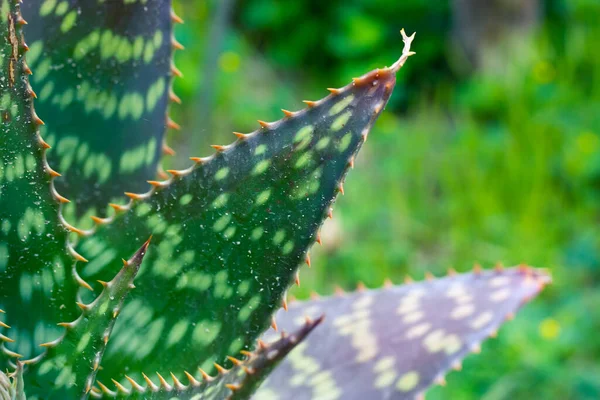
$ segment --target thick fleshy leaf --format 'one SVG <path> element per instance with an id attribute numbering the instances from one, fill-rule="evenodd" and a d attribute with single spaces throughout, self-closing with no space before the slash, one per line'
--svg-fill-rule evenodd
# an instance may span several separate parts
<path id="1" fill-rule="evenodd" d="M 257 400 L 290 399 L 417 399 L 431 384 L 443 382 L 444 376 L 451 367 L 458 368 L 463 358 L 470 352 L 477 351 L 484 338 L 494 334 L 502 323 L 513 315 L 523 303 L 535 296 L 550 279 L 546 272 L 528 267 L 518 267 L 505 270 L 478 271 L 385 289 L 364 291 L 346 295 L 290 304 L 288 312 L 281 311 L 276 315 L 279 328 L 292 329 L 303 321 L 305 316 L 325 314 L 326 320 L 307 340 L 296 348 L 275 370 L 253 398 Z M 269 332 L 264 340 L 274 335 Z"/>
<path id="2" fill-rule="evenodd" d="M 35 73 L 31 83 L 38 96 L 35 109 L 46 123 L 41 135 L 54 147 L 48 154 L 50 165 L 56 166 L 63 176 L 57 180 L 57 190 L 74 202 L 64 209 L 68 221 L 73 222 L 75 207 L 78 216 L 102 214 L 110 201 L 127 190 L 139 191 L 148 189 L 147 180 L 155 178 L 167 121 L 166 114 L 171 81 L 172 33 L 171 0 L 136 1 L 44 0 L 27 0 L 22 5 L 23 16 L 28 23 L 24 30 L 29 47 L 28 62 Z"/>
<path id="3" fill-rule="evenodd" d="M 283 334 L 276 340 L 268 346 L 261 342 L 255 352 L 245 352 L 246 359 L 242 361 L 231 357 L 229 359 L 233 362 L 233 366 L 229 371 L 219 367 L 219 375 L 212 377 L 200 370 L 202 376 L 197 378 L 186 372 L 184 378 L 177 378 L 173 373 L 170 378 L 174 383 L 168 383 L 160 374 L 158 383 L 147 378 L 141 383 L 125 379 L 120 383 L 114 382 L 116 389 L 112 390 L 100 383 L 99 388 L 95 388 L 91 395 L 98 398 L 112 398 L 162 400 L 202 398 L 206 400 L 213 399 L 247 399 L 280 361 L 294 348 L 300 343 L 322 322 L 322 318 L 313 321 L 307 320 L 291 334 Z M 182 383 L 187 381 L 187 385 Z"/>
<path id="4" fill-rule="evenodd" d="M 125 261 L 121 271 L 109 282 L 103 282 L 104 291 L 91 303 L 86 305 L 78 303 L 82 310 L 81 315 L 74 321 L 61 324 L 66 330 L 64 335 L 54 341 L 42 345 L 46 348 L 46 353 L 38 359 L 27 361 L 27 392 L 29 396 L 36 396 L 41 399 L 47 400 L 54 399 L 58 400 L 67 399 L 85 398 L 92 388 L 105 349 L 114 325 L 128 293 L 134 288 L 133 281 L 140 267 L 150 241 L 147 241 L 133 256 L 129 261 Z"/>
<path id="5" fill-rule="evenodd" d="M 8 376 L 4 372 L 0 371 L 0 400 L 26 400 L 24 388 L 23 373 L 23 365 L 19 362 L 17 362 L 17 366 L 15 371 Z"/>
<path id="6" fill-rule="evenodd" d="M 410 54 L 410 38 L 405 37 L 406 47 L 400 60 L 390 68 L 373 71 L 318 102 L 309 102 L 308 108 L 296 113 L 286 112 L 287 117 L 275 123 L 262 123 L 262 129 L 248 135 L 238 135 L 240 139 L 230 146 L 217 146 L 217 153 L 210 157 L 196 160 L 196 165 L 184 171 L 174 171 L 172 180 L 156 184 L 155 189 L 144 195 L 130 195 L 133 199 L 127 206 L 117 206 L 117 216 L 111 221 L 100 222 L 96 234 L 82 240 L 77 247 L 85 257 L 96 258 L 80 271 L 90 281 L 113 276 L 116 272 L 109 262 L 117 255 L 133 251 L 131 244 L 153 233 L 156 246 L 147 253 L 146 267 L 140 273 L 136 290 L 116 324 L 99 377 L 103 381 L 128 373 L 138 380 L 142 371 L 156 371 L 164 375 L 175 369 L 211 368 L 213 362 L 224 362 L 227 356 L 251 345 L 270 323 L 273 311 L 280 307 L 284 293 L 295 278 L 299 263 L 305 262 L 307 250 L 317 237 L 317 230 L 328 214 L 354 156 L 366 139 L 369 130 L 385 106 L 395 84 L 395 74 Z"/>
<path id="7" fill-rule="evenodd" d="M 45 160 L 46 144 L 38 134 L 37 129 L 41 122 L 33 109 L 33 99 L 27 76 L 29 71 L 24 58 L 26 48 L 23 42 L 21 31 L 23 21 L 19 13 L 18 0 L 0 0 L 0 236 L 0 308 L 7 313 L 0 315 L 0 370 L 6 370 L 10 358 L 16 358 L 19 354 L 27 358 L 37 355 L 42 350 L 38 345 L 59 336 L 62 330 L 55 323 L 75 318 L 79 314 L 75 302 L 78 286 L 76 277 L 72 275 L 73 258 L 65 246 L 68 231 L 61 222 L 59 215 L 59 203 L 66 200 L 53 189 L 52 180 L 57 174 L 49 168 Z"/>

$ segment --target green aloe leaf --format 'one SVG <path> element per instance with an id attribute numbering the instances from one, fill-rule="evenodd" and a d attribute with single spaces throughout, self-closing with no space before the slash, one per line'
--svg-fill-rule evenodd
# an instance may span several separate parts
<path id="1" fill-rule="evenodd" d="M 527 301 L 536 295 L 551 279 L 545 271 L 522 266 L 514 268 L 472 272 L 382 289 L 361 291 L 355 293 L 303 302 L 291 303 L 288 311 L 280 310 L 277 315 L 278 328 L 289 330 L 303 323 L 305 316 L 325 315 L 325 322 L 305 341 L 290 353 L 253 397 L 257 400 L 289 399 L 292 392 L 294 399 L 416 399 L 433 383 L 443 384 L 446 372 L 451 368 L 460 368 L 461 360 L 471 352 L 477 352 L 481 342 L 491 335 Z M 264 339 L 268 342 L 274 335 L 269 331 Z"/>
<path id="2" fill-rule="evenodd" d="M 158 382 L 145 376 L 142 384 L 129 379 L 121 383 L 114 381 L 115 389 L 111 389 L 99 382 L 99 388 L 95 388 L 91 395 L 98 398 L 115 398 L 161 400 L 202 398 L 206 400 L 213 399 L 247 399 L 280 361 L 295 347 L 300 343 L 322 322 L 322 318 L 313 321 L 307 320 L 291 334 L 283 334 L 276 340 L 268 346 L 261 342 L 255 352 L 245 352 L 246 359 L 242 361 L 231 357 L 228 358 L 233 361 L 233 366 L 229 371 L 219 367 L 219 374 L 213 377 L 200 370 L 201 377 L 197 378 L 185 371 L 185 379 L 179 379 L 176 375 L 171 374 L 172 385 L 160 375 Z"/>
<path id="3" fill-rule="evenodd" d="M 153 234 L 156 245 L 148 253 L 145 265 L 138 278 L 138 289 L 132 295 L 115 326 L 113 339 L 109 344 L 99 376 L 103 381 L 128 373 L 138 380 L 142 371 L 167 374 L 173 369 L 211 368 L 214 362 L 225 362 L 227 356 L 249 347 L 270 323 L 272 313 L 279 308 L 286 290 L 295 279 L 299 264 L 305 261 L 307 250 L 316 240 L 321 223 L 328 215 L 354 157 L 364 142 L 371 127 L 385 106 L 395 85 L 395 74 L 411 53 L 409 49 L 411 38 L 405 37 L 405 49 L 401 58 L 392 67 L 373 71 L 318 102 L 309 102 L 307 109 L 296 113 L 286 112 L 286 117 L 274 123 L 261 123 L 261 129 L 248 135 L 238 134 L 239 139 L 230 146 L 217 146 L 217 153 L 210 157 L 194 159 L 197 164 L 184 171 L 173 171 L 173 177 L 144 195 L 130 195 L 134 199 L 126 206 L 115 206 L 119 211 L 114 219 L 100 223 L 95 234 L 81 240 L 77 248 L 84 256 L 97 259 L 83 267 L 80 274 L 88 280 L 106 279 L 116 273 L 110 261 L 120 254 L 132 252 L 132 243 Z"/>
<path id="4" fill-rule="evenodd" d="M 137 1 L 29 0 L 22 5 L 23 16 L 28 23 L 24 28 L 26 39 L 29 46 L 28 63 L 35 73 L 31 83 L 37 94 L 36 109 L 46 124 L 41 133 L 54 148 L 48 155 L 50 165 L 56 166 L 63 176 L 57 180 L 57 190 L 74 203 L 63 210 L 69 222 L 84 215 L 103 215 L 109 202 L 127 190 L 140 191 L 149 189 L 146 181 L 156 177 L 158 161 L 162 152 L 163 137 L 168 121 L 166 117 L 172 72 L 172 24 L 170 0 Z"/>
<path id="5" fill-rule="evenodd" d="M 73 270 L 74 254 L 65 245 L 68 233 L 67 225 L 62 224 L 59 214 L 60 204 L 66 200 L 54 190 L 53 181 L 57 174 L 47 164 L 45 154 L 48 146 L 38 134 L 37 129 L 41 122 L 33 109 L 33 97 L 28 81 L 29 69 L 25 62 L 26 47 L 22 38 L 22 28 L 24 21 L 19 14 L 19 2 L 14 0 L 0 0 L 0 149 L 0 309 L 6 311 L 0 315 L 0 370 L 6 370 L 10 359 L 35 357 L 43 350 L 37 345 L 57 338 L 63 329 L 55 325 L 59 322 L 73 320 L 79 313 L 75 303 L 77 290 L 82 282 Z"/>
<path id="6" fill-rule="evenodd" d="M 27 392 L 29 396 L 37 396 L 41 399 L 67 399 L 86 398 L 92 387 L 115 322 L 122 308 L 128 293 L 134 288 L 133 281 L 139 270 L 150 241 L 147 241 L 132 257 L 129 261 L 123 260 L 123 265 L 119 273 L 109 282 L 101 282 L 104 289 L 100 295 L 90 304 L 78 303 L 82 311 L 80 316 L 74 321 L 60 324 L 66 329 L 64 335 L 54 341 L 42 344 L 46 349 L 46 354 L 38 360 L 27 361 Z"/>

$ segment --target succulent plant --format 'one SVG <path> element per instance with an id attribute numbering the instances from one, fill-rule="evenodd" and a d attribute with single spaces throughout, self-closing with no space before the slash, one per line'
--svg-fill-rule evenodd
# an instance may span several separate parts
<path id="1" fill-rule="evenodd" d="M 550 280 L 546 272 L 525 266 L 470 273 L 287 305 L 286 292 L 298 279 L 299 264 L 310 264 L 309 247 L 320 240 L 319 230 L 343 184 L 346 173 L 392 93 L 396 74 L 411 54 L 411 39 L 402 32 L 405 46 L 400 59 L 390 67 L 372 71 L 297 112 L 284 111 L 284 117 L 249 134 L 236 133 L 237 140 L 208 157 L 196 158 L 188 169 L 163 172 L 159 166 L 162 153 L 172 152 L 164 142 L 165 130 L 179 128 L 167 115 L 168 104 L 180 101 L 170 88 L 173 76 L 181 75 L 171 61 L 173 51 L 181 47 L 172 36 L 173 25 L 182 22 L 167 0 L 118 0 L 114 1 L 52 0 L 0 0 L 0 126 L 0 399 L 142 398 L 146 399 L 297 398 L 415 398 L 434 382 L 441 382 L 445 373 L 544 286 Z"/>

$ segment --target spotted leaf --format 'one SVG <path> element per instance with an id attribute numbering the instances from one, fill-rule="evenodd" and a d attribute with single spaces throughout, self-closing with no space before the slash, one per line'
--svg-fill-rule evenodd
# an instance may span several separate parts
<path id="1" fill-rule="evenodd" d="M 119 273 L 109 282 L 102 282 L 104 289 L 100 295 L 90 304 L 79 304 L 82 311 L 79 317 L 74 321 L 60 324 L 66 329 L 64 335 L 54 341 L 41 345 L 46 348 L 46 353 L 35 359 L 26 361 L 27 369 L 27 391 L 29 396 L 38 396 L 42 399 L 54 399 L 59 400 L 66 399 L 85 398 L 92 388 L 107 343 L 110 337 L 114 323 L 118 316 L 127 295 L 133 287 L 133 281 L 140 267 L 150 241 L 147 241 L 133 256 L 129 261 L 125 261 Z"/>
<path id="2" fill-rule="evenodd" d="M 59 217 L 59 205 L 67 200 L 54 190 L 53 180 L 58 174 L 49 167 L 44 156 L 48 146 L 39 135 L 37 129 L 41 121 L 34 112 L 32 92 L 28 82 L 29 69 L 25 62 L 26 47 L 22 38 L 22 27 L 24 22 L 19 13 L 19 2 L 12 0 L 0 0 L 0 223 L 0 309 L 6 311 L 0 315 L 0 370 L 6 370 L 10 360 L 20 357 L 29 358 L 38 355 L 42 349 L 38 347 L 40 343 L 54 339 L 59 336 L 62 330 L 56 323 L 75 318 L 78 313 L 75 301 L 79 281 L 72 268 L 75 261 L 65 246 L 68 230 Z"/>
<path id="3" fill-rule="evenodd" d="M 173 383 L 169 383 L 160 375 L 157 383 L 146 376 L 145 380 L 139 383 L 129 378 L 125 379 L 120 383 L 116 381 L 114 391 L 102 383 L 92 392 L 92 396 L 99 398 L 115 398 L 138 399 L 161 400 L 202 398 L 206 400 L 217 399 L 227 399 L 236 400 L 247 399 L 278 363 L 295 347 L 300 343 L 322 322 L 322 317 L 313 321 L 307 320 L 291 334 L 282 333 L 280 337 L 268 346 L 261 341 L 254 352 L 245 352 L 245 360 L 228 357 L 233 363 L 233 367 L 229 370 L 219 367 L 218 375 L 211 377 L 201 369 L 199 378 L 186 372 L 181 380 L 172 373 L 170 379 Z"/>
<path id="4" fill-rule="evenodd" d="M 172 72 L 171 63 L 173 44 L 171 37 L 172 25 L 170 0 L 97 1 L 81 0 L 27 0 L 22 7 L 23 16 L 28 23 L 24 29 L 29 48 L 28 63 L 35 73 L 32 77 L 32 85 L 37 93 L 36 109 L 46 124 L 41 133 L 53 147 L 48 156 L 50 164 L 55 166 L 63 175 L 57 182 L 57 190 L 74 201 L 62 211 L 71 223 L 83 215 L 102 214 L 110 201 L 127 190 L 144 190 L 148 188 L 147 180 L 155 178 L 167 120 L 166 115 Z"/>
<path id="5" fill-rule="evenodd" d="M 217 153 L 211 157 L 195 159 L 196 164 L 187 170 L 173 172 L 172 180 L 156 184 L 155 189 L 143 195 L 130 194 L 132 201 L 124 206 L 115 206 L 118 211 L 114 219 L 100 223 L 95 234 L 82 240 L 77 247 L 85 256 L 101 256 L 80 271 L 87 280 L 105 279 L 116 272 L 109 262 L 115 255 L 132 251 L 130 244 L 153 233 L 156 246 L 149 251 L 144 268 L 138 278 L 138 287 L 116 324 L 99 376 L 103 380 L 128 373 L 138 380 L 142 371 L 157 371 L 164 375 L 173 369 L 212 368 L 213 362 L 226 362 L 226 356 L 249 347 L 270 323 L 272 314 L 281 304 L 284 293 L 295 279 L 299 264 L 305 262 L 307 249 L 315 241 L 320 224 L 330 213 L 330 208 L 353 158 L 364 142 L 371 127 L 385 106 L 395 84 L 395 74 L 410 54 L 410 38 L 405 36 L 405 50 L 399 61 L 390 68 L 373 71 L 318 102 L 310 102 L 308 109 L 295 113 L 287 112 L 286 118 L 274 123 L 262 123 L 261 129 L 249 135 L 242 135 L 230 146 L 217 146 Z"/>
<path id="6" fill-rule="evenodd" d="M 295 349 L 275 370 L 253 398 L 257 400 L 289 399 L 292 392 L 294 400 L 311 399 L 416 399 L 434 382 L 442 383 L 446 372 L 452 367 L 458 368 L 463 358 L 470 352 L 477 351 L 481 342 L 487 337 L 494 334 L 502 323 L 514 314 L 523 303 L 535 296 L 550 279 L 544 271 L 523 267 L 504 270 L 480 271 L 400 286 L 290 304 L 288 312 L 278 311 L 277 324 L 284 329 L 292 329 L 303 321 L 305 316 L 326 314 L 326 321 L 309 338 Z M 274 334 L 268 333 L 264 339 L 268 341 Z"/>

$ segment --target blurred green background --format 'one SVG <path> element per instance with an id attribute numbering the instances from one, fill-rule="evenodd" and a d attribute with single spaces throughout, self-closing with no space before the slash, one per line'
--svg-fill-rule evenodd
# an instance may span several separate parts
<path id="1" fill-rule="evenodd" d="M 187 157 L 210 155 L 208 145 L 233 142 L 232 131 L 250 132 L 258 127 L 256 120 L 278 120 L 282 109 L 303 109 L 300 100 L 324 98 L 326 87 L 341 86 L 370 69 L 392 64 L 402 52 L 399 28 L 418 32 L 412 47 L 417 53 L 401 71 L 395 93 L 346 181 L 346 196 L 338 198 L 333 217 L 323 229 L 323 246 L 312 249 L 313 268 L 301 270 L 302 286 L 294 291 L 296 297 L 307 297 L 312 290 L 325 295 L 334 291 L 334 282 L 349 290 L 362 280 L 368 287 L 380 287 L 387 276 L 397 283 L 407 274 L 421 280 L 426 270 L 442 276 L 449 266 L 464 272 L 477 262 L 489 268 L 499 261 L 509 266 L 523 262 L 550 269 L 556 282 L 501 330 L 498 338 L 486 342 L 480 355 L 468 357 L 461 373 L 449 373 L 447 387 L 430 390 L 426 399 L 600 399 L 600 385 L 600 171 L 600 2 L 596 0 L 489 0 L 428 1 L 424 0 L 237 0 L 177 1 L 174 7 L 187 23 L 176 28 L 176 37 L 187 49 L 176 54 L 176 64 L 186 77 L 175 82 L 175 91 L 184 101 L 170 113 L 184 128 L 167 139 L 178 154 L 168 161 L 173 168 L 188 167 Z"/>

